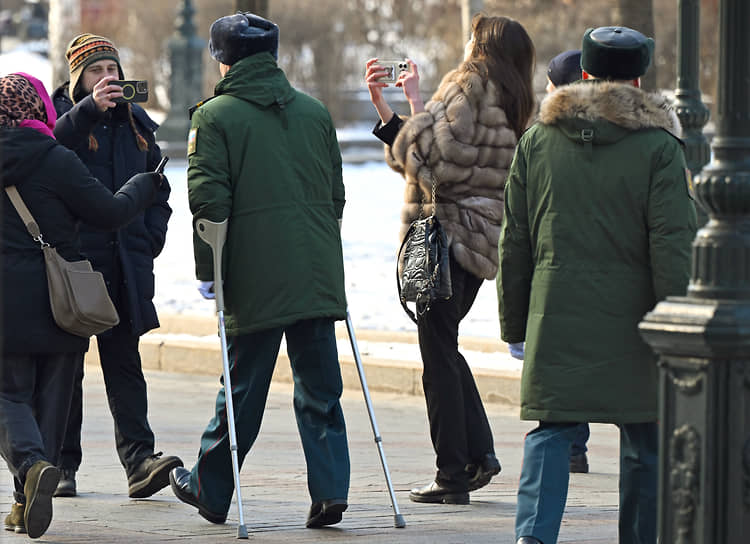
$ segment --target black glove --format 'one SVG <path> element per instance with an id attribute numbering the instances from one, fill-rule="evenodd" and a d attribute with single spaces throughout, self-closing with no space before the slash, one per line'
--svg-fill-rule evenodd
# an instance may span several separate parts
<path id="1" fill-rule="evenodd" d="M 145 177 L 150 179 L 155 188 L 159 188 L 161 184 L 163 179 L 162 175 L 155 172 L 145 172 L 134 175 L 129 181 L 133 181 L 136 183 L 144 183 L 146 182 L 136 181 Z"/>

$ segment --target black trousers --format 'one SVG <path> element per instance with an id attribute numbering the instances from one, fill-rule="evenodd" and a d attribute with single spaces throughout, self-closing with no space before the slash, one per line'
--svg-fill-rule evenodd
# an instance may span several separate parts
<path id="1" fill-rule="evenodd" d="M 443 484 L 451 482 L 464 483 L 471 475 L 464 471 L 467 464 L 479 463 L 485 454 L 494 453 L 493 435 L 471 371 L 466 361 L 458 349 L 459 324 L 472 306 L 483 280 L 468 272 L 451 259 L 451 268 L 453 295 L 450 300 L 434 302 L 429 311 L 418 318 L 418 332 L 420 349 L 423 362 L 423 385 L 426 401 L 432 442 L 437 456 L 436 464 L 438 469 L 436 480 Z"/>
<path id="2" fill-rule="evenodd" d="M 154 436 L 147 419 L 147 389 L 142 370 L 139 352 L 139 336 L 132 335 L 127 318 L 107 334 L 97 337 L 98 348 L 109 406 L 114 422 L 115 439 L 118 456 L 129 477 L 143 460 L 154 453 Z M 81 437 L 83 406 L 82 382 L 84 374 L 83 355 L 77 361 L 71 406 L 59 464 L 60 468 L 78 470 L 82 460 Z"/>
<path id="3" fill-rule="evenodd" d="M 15 502 L 24 503 L 23 486 L 28 468 L 41 459 L 57 465 L 71 399 L 76 361 L 80 356 L 76 353 L 28 354 L 3 353 L 0 363 L 0 453 L 14 476 Z"/>

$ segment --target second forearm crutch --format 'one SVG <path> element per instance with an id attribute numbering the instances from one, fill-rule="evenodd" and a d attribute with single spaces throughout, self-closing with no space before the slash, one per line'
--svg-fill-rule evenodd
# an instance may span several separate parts
<path id="1" fill-rule="evenodd" d="M 240 474 L 238 458 L 235 420 L 233 406 L 232 390 L 230 374 L 224 317 L 224 305 L 222 273 L 222 251 L 226 238 L 228 223 L 228 218 L 219 223 L 199 218 L 195 223 L 198 236 L 211 247 L 213 258 L 213 267 L 214 287 L 221 344 L 226 412 L 229 431 L 229 437 L 236 495 L 239 517 L 237 539 L 248 539 L 248 533 L 245 525 L 240 485 Z"/>
<path id="2" fill-rule="evenodd" d="M 390 476 L 382 444 L 382 439 L 379 433 L 366 380 L 359 350 L 357 344 L 354 329 L 348 309 L 347 308 L 346 324 L 348 333 L 354 356 L 368 412 L 378 450 L 393 508 L 394 514 L 394 527 L 399 528 L 405 527 L 405 520 L 399 510 Z"/>

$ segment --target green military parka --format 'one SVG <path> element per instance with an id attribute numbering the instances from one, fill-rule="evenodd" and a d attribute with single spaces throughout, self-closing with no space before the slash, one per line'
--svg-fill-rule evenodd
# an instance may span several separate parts
<path id="1" fill-rule="evenodd" d="M 505 190 L 505 212 L 499 245 L 500 266 L 497 283 L 502 338 L 508 343 L 527 341 L 521 389 L 521 419 L 561 422 L 599 422 L 622 423 L 651 422 L 657 420 L 657 371 L 655 355 L 639 336 L 637 326 L 646 312 L 667 295 L 685 295 L 689 274 L 691 243 L 696 233 L 696 214 L 680 141 L 674 135 L 680 125 L 663 98 L 622 83 L 586 81 L 560 88 L 542 102 L 539 122 L 526 132 L 519 142 Z"/>
<path id="2" fill-rule="evenodd" d="M 342 217 L 345 198 L 341 167 L 341 157 L 334 126 L 328 111 L 322 103 L 292 88 L 283 72 L 269 53 L 259 53 L 239 60 L 216 85 L 214 98 L 202 104 L 193 114 L 188 146 L 189 167 L 188 172 L 189 204 L 194 217 L 218 221 L 230 218 L 223 264 L 227 335 L 238 335 L 290 324 L 300 320 L 324 317 L 343 320 L 346 316 L 342 251 L 338 220 Z M 205 281 L 213 279 L 211 249 L 195 236 L 196 277 Z"/>

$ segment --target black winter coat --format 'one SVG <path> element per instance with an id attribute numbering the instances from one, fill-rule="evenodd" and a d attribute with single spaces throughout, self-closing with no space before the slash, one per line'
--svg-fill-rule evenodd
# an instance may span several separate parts
<path id="1" fill-rule="evenodd" d="M 133 335 L 140 335 L 160 325 L 153 302 L 154 290 L 153 262 L 164 247 L 168 220 L 172 212 L 167 202 L 171 188 L 165 179 L 153 204 L 126 226 L 111 233 L 87 224 L 81 226 L 82 249 L 94 268 L 104 275 L 112 298 L 121 316 L 121 324 L 129 321 Z M 148 143 L 148 151 L 138 150 L 135 135 L 131 127 L 126 104 L 122 104 L 103 113 L 98 110 L 90 94 L 73 106 L 68 93 L 68 85 L 64 84 L 55 91 L 52 98 L 58 117 L 54 132 L 59 142 L 74 151 L 97 179 L 114 193 L 134 174 L 155 170 L 161 158 L 161 152 L 155 141 L 154 132 L 158 126 L 139 106 L 132 104 L 132 110 L 135 126 Z M 97 151 L 89 150 L 89 134 L 93 135 L 98 145 Z"/>
<path id="2" fill-rule="evenodd" d="M 60 255 L 69 260 L 82 259 L 77 223 L 81 220 L 102 229 L 113 229 L 125 224 L 153 201 L 157 191 L 152 176 L 141 176 L 126 184 L 114 195 L 94 178 L 76 155 L 53 139 L 30 128 L 16 128 L 0 127 L 0 172 L 3 187 L 16 185 L 24 202 L 39 225 L 44 241 L 55 247 Z M 55 324 L 50 308 L 43 254 L 38 243 L 33 240 L 4 191 L 2 197 L 2 311 L 3 351 L 10 353 L 65 353 L 86 351 L 89 339 L 66 333 Z"/>

